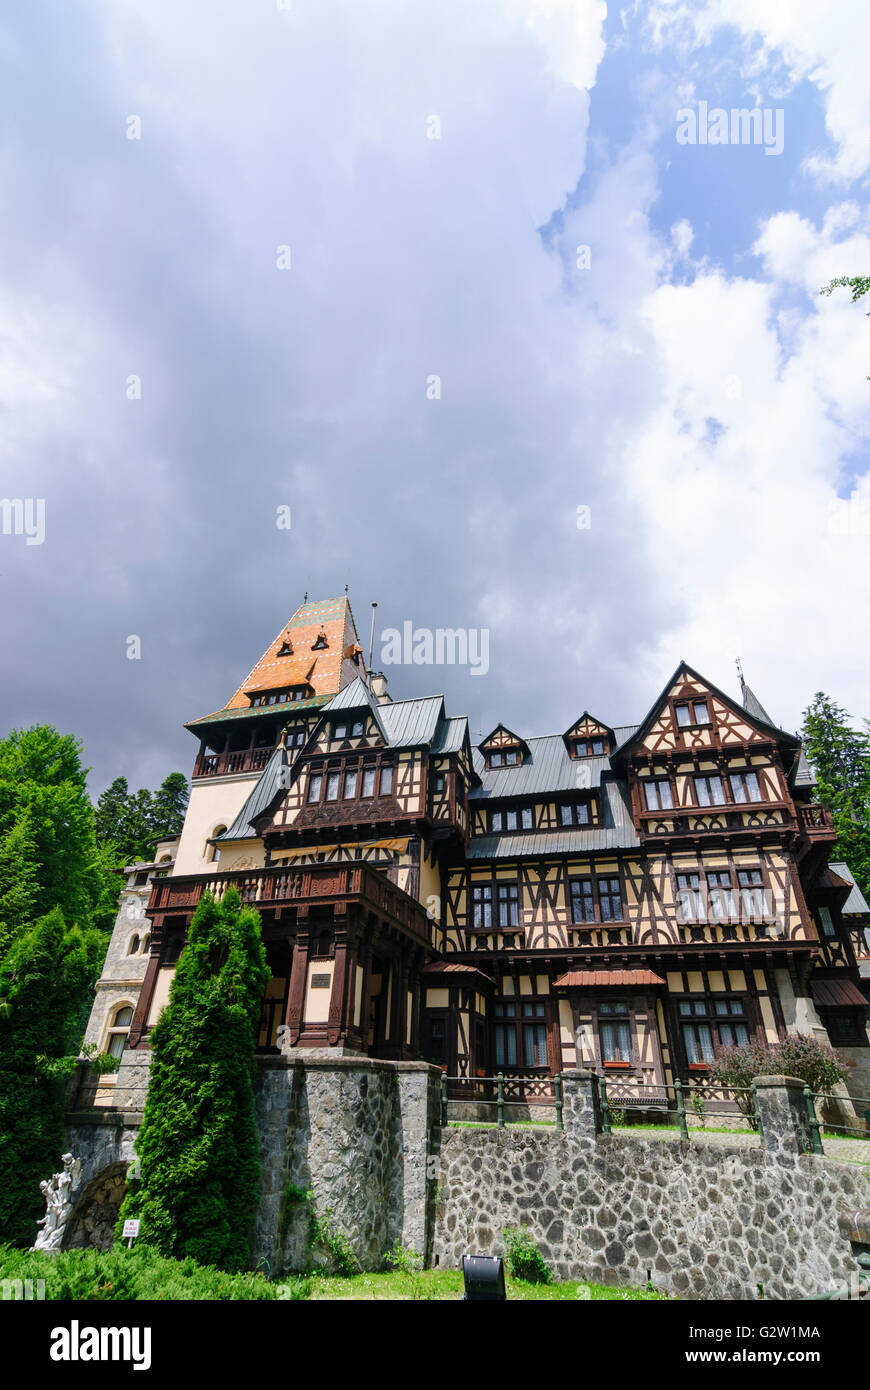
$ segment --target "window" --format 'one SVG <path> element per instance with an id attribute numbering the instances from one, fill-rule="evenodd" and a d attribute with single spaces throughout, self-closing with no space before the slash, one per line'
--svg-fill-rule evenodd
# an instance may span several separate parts
<path id="1" fill-rule="evenodd" d="M 472 926 L 477 929 L 487 929 L 492 927 L 492 888 L 490 884 L 477 884 L 472 887 L 472 904 L 473 908 L 472 921 Z"/>
<path id="2" fill-rule="evenodd" d="M 518 823 L 518 812 L 515 810 L 509 810 L 505 812 L 505 829 L 509 831 L 517 829 Z"/>
<path id="3" fill-rule="evenodd" d="M 677 873 L 678 903 L 678 920 L 683 923 L 688 922 L 703 922 L 706 916 L 704 908 L 703 897 L 700 886 L 700 876 L 698 872 Z"/>
<path id="4" fill-rule="evenodd" d="M 574 757 L 603 756 L 606 754 L 608 741 L 602 738 L 577 740 L 574 744 Z"/>
<path id="5" fill-rule="evenodd" d="M 823 1019 L 830 1041 L 835 1046 L 866 1045 L 866 1032 L 862 1012 L 843 1008 L 824 1010 Z"/>
<path id="6" fill-rule="evenodd" d="M 726 803 L 725 793 L 722 778 L 718 776 L 694 776 L 694 782 L 696 803 L 700 806 L 721 805 Z"/>
<path id="7" fill-rule="evenodd" d="M 827 906 L 821 905 L 816 908 L 818 920 L 822 930 L 822 934 L 826 937 L 833 937 L 837 934 L 835 928 L 830 910 Z"/>
<path id="8" fill-rule="evenodd" d="M 525 829 L 533 829 L 533 818 L 531 808 L 523 808 L 519 810 L 511 809 L 504 811 L 500 810 L 490 812 L 490 830 L 495 833 L 515 831 L 521 827 Z"/>
<path id="9" fill-rule="evenodd" d="M 374 797 L 375 783 L 375 768 L 367 766 L 363 768 L 361 796 L 365 798 Z"/>
<path id="10" fill-rule="evenodd" d="M 148 881 L 148 871 L 140 871 L 135 876 L 135 881 L 134 886 L 144 886 Z M 219 834 L 223 832 L 215 832 Z"/>
<path id="11" fill-rule="evenodd" d="M 533 809 L 530 807 L 524 807 L 521 812 L 521 823 L 523 829 L 534 829 L 534 820 Z"/>
<path id="12" fill-rule="evenodd" d="M 138 934 L 134 934 L 130 941 L 127 955 L 134 955 L 139 951 L 140 941 Z"/>
<path id="13" fill-rule="evenodd" d="M 344 799 L 356 798 L 358 779 L 358 769 L 350 769 L 345 773 L 344 792 Z"/>
<path id="14" fill-rule="evenodd" d="M 434 777 L 433 789 L 436 794 L 440 794 L 444 792 L 446 783 L 445 773 L 436 773 Z"/>
<path id="15" fill-rule="evenodd" d="M 208 856 L 210 862 L 219 862 L 221 855 L 220 846 L 217 844 L 211 844 Z M 211 839 L 215 840 L 226 832 L 228 826 L 221 824 L 214 828 Z"/>
<path id="16" fill-rule="evenodd" d="M 107 1034 L 106 1052 L 113 1057 L 120 1058 L 123 1052 L 133 1015 L 133 1008 L 128 1005 L 122 1005 L 116 1010 Z"/>
<path id="17" fill-rule="evenodd" d="M 518 885 L 514 883 L 501 883 L 497 884 L 498 892 L 498 927 L 516 927 L 518 923 Z"/>
<path id="18" fill-rule="evenodd" d="M 585 825 L 589 823 L 590 815 L 588 801 L 574 804 L 562 805 L 560 809 L 560 818 L 562 826 L 571 825 Z"/>
<path id="19" fill-rule="evenodd" d="M 325 797 L 326 801 L 333 801 L 338 800 L 340 780 L 340 773 L 337 771 L 332 771 L 327 774 L 326 781 L 326 792 Z"/>
<path id="20" fill-rule="evenodd" d="M 320 799 L 322 783 L 322 774 L 318 773 L 312 773 L 309 779 L 308 794 L 307 799 L 309 803 L 316 802 Z"/>
<path id="21" fill-rule="evenodd" d="M 710 723 L 708 706 L 706 700 L 699 700 L 690 702 L 675 704 L 678 727 L 689 727 L 693 725 L 705 725 Z"/>
<path id="22" fill-rule="evenodd" d="M 146 933 L 142 940 L 140 951 L 143 955 L 150 953 L 150 945 L 151 937 L 150 933 Z"/>
<path id="23" fill-rule="evenodd" d="M 623 920 L 623 911 L 620 882 L 619 878 L 598 878 L 598 890 L 601 922 L 618 921 Z"/>
<path id="24" fill-rule="evenodd" d="M 497 768 L 502 766 L 503 756 L 500 752 L 494 752 L 490 754 L 489 762 L 490 768 Z"/>
<path id="25" fill-rule="evenodd" d="M 382 765 L 380 775 L 380 795 L 382 796 L 387 794 L 392 790 L 394 769 L 392 764 L 387 763 Z"/>
<path id="26" fill-rule="evenodd" d="M 753 772 L 741 773 L 730 774 L 729 779 L 734 803 L 756 802 L 762 800 L 757 775 Z"/>
<path id="27" fill-rule="evenodd" d="M 769 896 L 764 887 L 764 878 L 760 868 L 738 870 L 737 876 L 740 893 L 741 913 L 743 921 L 768 918 L 771 914 Z"/>
<path id="28" fill-rule="evenodd" d="M 499 811 L 494 811 L 490 813 L 490 829 L 494 832 L 501 832 L 503 829 L 503 812 Z"/>
<path id="29" fill-rule="evenodd" d="M 428 1044 L 427 1055 L 430 1062 L 440 1065 L 444 1063 L 446 1059 L 445 1043 L 446 1039 L 446 1020 L 442 1017 L 430 1017 L 427 1024 L 428 1032 Z"/>
<path id="30" fill-rule="evenodd" d="M 351 736 L 356 737 L 364 736 L 365 728 L 364 721 L 360 720 L 358 721 L 354 721 L 351 728 Z"/>
<path id="31" fill-rule="evenodd" d="M 495 1059 L 497 1067 L 547 1067 L 545 1007 L 543 1002 L 525 1001 L 519 1002 L 513 1001 L 496 1004 L 494 1009 L 495 1025 Z"/>
<path id="32" fill-rule="evenodd" d="M 711 918 L 715 921 L 731 920 L 734 915 L 734 900 L 730 870 L 710 871 L 706 874 L 709 897 L 709 908 Z"/>
<path id="33" fill-rule="evenodd" d="M 666 780 L 646 780 L 643 784 L 647 810 L 672 809 L 673 803 L 670 782 Z"/>
<path id="34" fill-rule="evenodd" d="M 598 1004 L 600 1046 L 602 1059 L 605 1064 L 631 1063 L 631 1036 L 628 1005 L 626 1001 L 603 1001 Z"/>
<path id="35" fill-rule="evenodd" d="M 348 734 L 348 725 L 345 723 L 338 723 L 333 726 L 333 740 L 343 740 L 347 738 Z"/>
<path id="36" fill-rule="evenodd" d="M 519 764 L 520 758 L 519 750 L 510 750 L 505 753 L 504 760 L 506 766 L 514 766 Z"/>
<path id="37" fill-rule="evenodd" d="M 280 657 L 293 655 L 293 649 L 289 640 L 285 640 L 276 655 Z"/>
<path id="38" fill-rule="evenodd" d="M 580 922 L 595 922 L 595 909 L 592 878 L 571 879 L 571 895 L 572 919 L 575 923 Z"/>
<path id="39" fill-rule="evenodd" d="M 490 768 L 499 768 L 503 766 L 516 766 L 520 764 L 521 760 L 520 750 L 515 749 L 504 751 L 494 751 L 489 754 L 488 760 Z"/>
<path id="40" fill-rule="evenodd" d="M 715 1046 L 739 1046 L 750 1040 L 745 1017 L 745 1007 L 742 1000 L 730 998 L 681 1000 L 678 1005 L 683 1041 L 689 1065 L 709 1064 L 714 1060 Z"/>

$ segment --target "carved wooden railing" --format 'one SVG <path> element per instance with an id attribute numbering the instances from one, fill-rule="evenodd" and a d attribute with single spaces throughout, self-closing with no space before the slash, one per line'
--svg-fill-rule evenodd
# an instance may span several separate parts
<path id="1" fill-rule="evenodd" d="M 269 747 L 228 752 L 200 754 L 196 760 L 193 772 L 193 778 L 199 778 L 223 775 L 229 775 L 263 770 L 275 750 Z"/>
<path id="2" fill-rule="evenodd" d="M 798 821 L 802 831 L 809 836 L 820 834 L 834 836 L 835 834 L 831 813 L 828 807 L 821 803 L 797 804 Z"/>
<path id="3" fill-rule="evenodd" d="M 434 945 L 434 926 L 422 905 L 365 863 L 336 864 L 298 866 L 278 865 L 266 868 L 220 872 L 206 875 L 167 877 L 154 883 L 147 911 L 151 914 L 187 910 L 195 907 L 206 889 L 219 899 L 231 885 L 237 889 L 243 902 L 259 906 L 276 906 L 304 901 L 314 904 L 327 904 L 341 899 L 356 898 L 417 937 Z"/>

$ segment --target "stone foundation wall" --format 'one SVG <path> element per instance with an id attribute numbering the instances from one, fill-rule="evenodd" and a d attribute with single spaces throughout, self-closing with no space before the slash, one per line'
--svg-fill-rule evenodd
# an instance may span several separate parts
<path id="1" fill-rule="evenodd" d="M 796 1298 L 845 1286 L 856 1267 L 850 1242 L 839 1230 L 839 1218 L 870 1205 L 870 1169 L 798 1152 L 806 1143 L 801 1084 L 778 1076 L 758 1082 L 765 1138 L 756 1148 L 598 1133 L 597 1083 L 565 1078 L 565 1131 L 447 1129 L 442 1131 L 431 1262 L 455 1268 L 465 1253 L 504 1253 L 504 1228 L 525 1225 L 557 1276 L 615 1284 L 653 1284 L 675 1296 L 703 1299 L 737 1299 Z"/>
<path id="2" fill-rule="evenodd" d="M 263 1063 L 257 1087 L 257 1118 L 261 1136 L 261 1199 L 254 1239 L 254 1262 L 264 1262 L 272 1273 L 301 1270 L 327 1256 L 325 1250 L 310 1248 L 310 1212 L 329 1219 L 334 1231 L 345 1238 L 362 1268 L 379 1269 L 384 1255 L 396 1240 L 427 1254 L 430 1196 L 435 1184 L 427 1177 L 427 1158 L 439 1108 L 439 1072 L 428 1064 L 381 1062 L 364 1058 L 292 1058 Z M 303 1194 L 312 1191 L 311 1203 Z"/>

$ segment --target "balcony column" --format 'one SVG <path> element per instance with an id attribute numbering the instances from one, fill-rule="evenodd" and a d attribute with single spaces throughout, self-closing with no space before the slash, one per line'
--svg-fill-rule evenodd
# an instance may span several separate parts
<path id="1" fill-rule="evenodd" d="M 286 1041 L 288 1045 L 295 1046 L 298 1042 L 302 1024 L 309 949 L 309 927 L 307 911 L 300 908 L 297 912 L 297 932 L 293 950 L 285 1024 L 287 1028 Z"/>
<path id="2" fill-rule="evenodd" d="M 349 921 L 347 911 L 347 905 L 343 903 L 336 907 L 333 924 L 334 938 L 334 963 L 331 994 L 328 1016 L 327 1039 L 329 1046 L 335 1046 L 345 1039 L 349 1023 L 346 1013 L 349 996 L 347 977 L 349 936 Z"/>

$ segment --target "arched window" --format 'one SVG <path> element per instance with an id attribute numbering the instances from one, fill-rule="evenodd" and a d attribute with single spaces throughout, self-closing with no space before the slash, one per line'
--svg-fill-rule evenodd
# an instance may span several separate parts
<path id="1" fill-rule="evenodd" d="M 211 850 L 208 857 L 211 862 L 219 862 L 221 853 L 220 848 L 216 843 L 206 848 Z M 214 839 L 226 832 L 227 826 L 223 824 L 216 826 L 210 838 Z"/>
<path id="2" fill-rule="evenodd" d="M 131 939 L 128 949 L 128 955 L 136 954 L 139 950 L 140 946 L 140 939 L 138 934 L 134 934 Z"/>
<path id="3" fill-rule="evenodd" d="M 106 1052 L 110 1055 L 119 1059 L 122 1055 L 133 1016 L 133 1008 L 129 1005 L 121 1005 L 116 1009 L 107 1033 Z"/>
<path id="4" fill-rule="evenodd" d="M 140 950 L 141 954 L 147 954 L 150 950 L 150 942 L 151 938 L 150 933 L 146 933 L 142 940 Z"/>

